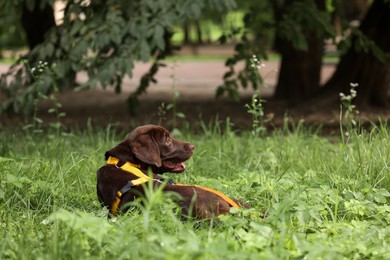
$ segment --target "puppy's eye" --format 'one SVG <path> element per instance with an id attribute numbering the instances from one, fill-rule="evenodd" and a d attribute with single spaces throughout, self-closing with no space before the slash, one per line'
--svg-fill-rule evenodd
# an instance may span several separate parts
<path id="1" fill-rule="evenodd" d="M 172 143 L 172 139 L 171 138 L 167 138 L 166 143 L 167 146 L 170 146 Z"/>

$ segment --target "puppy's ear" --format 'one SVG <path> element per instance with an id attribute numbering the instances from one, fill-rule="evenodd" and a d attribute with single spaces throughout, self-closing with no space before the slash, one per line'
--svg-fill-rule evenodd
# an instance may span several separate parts
<path id="1" fill-rule="evenodd" d="M 137 136 L 137 137 L 133 139 L 131 137 L 130 142 L 130 146 L 132 150 L 132 151 L 139 160 L 150 165 L 154 165 L 157 167 L 161 167 L 162 165 L 159 147 L 156 141 L 148 134 L 142 134 Z"/>

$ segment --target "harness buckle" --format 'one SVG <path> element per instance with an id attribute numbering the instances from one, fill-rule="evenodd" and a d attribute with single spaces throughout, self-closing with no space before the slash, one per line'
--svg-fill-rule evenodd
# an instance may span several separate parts
<path id="1" fill-rule="evenodd" d="M 162 178 L 158 178 L 153 180 L 159 183 L 163 183 L 164 181 L 164 179 Z"/>

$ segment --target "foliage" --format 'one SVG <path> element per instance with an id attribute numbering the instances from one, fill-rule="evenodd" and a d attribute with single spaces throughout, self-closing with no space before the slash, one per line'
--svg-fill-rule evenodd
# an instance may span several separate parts
<path id="1" fill-rule="evenodd" d="M 369 54 L 382 63 L 384 67 L 389 56 L 386 46 L 389 46 L 383 33 L 375 33 L 379 31 L 367 27 L 377 26 L 381 28 L 387 28 L 388 21 L 386 11 L 381 14 L 380 9 L 389 7 L 384 4 L 389 2 L 384 0 L 369 1 L 368 5 L 375 6 L 382 6 L 378 9 L 373 9 L 379 13 L 377 19 L 371 18 L 369 25 L 364 25 L 365 19 L 359 28 L 349 20 L 343 9 L 349 4 L 351 9 L 356 8 L 358 1 L 331 0 L 327 1 L 305 0 L 281 0 L 277 1 L 264 1 L 260 4 L 249 1 L 243 1 L 242 9 L 247 11 L 244 20 L 244 27 L 232 32 L 240 32 L 241 36 L 236 45 L 236 53 L 226 61 L 227 72 L 223 77 L 224 83 L 218 88 L 217 97 L 226 94 L 234 98 L 239 98 L 238 92 L 239 88 L 246 88 L 251 85 L 254 90 L 258 89 L 259 85 L 249 72 L 250 58 L 253 53 L 261 59 L 267 59 L 265 52 L 270 49 L 283 53 L 293 53 L 298 56 L 305 52 L 309 52 L 307 57 L 321 55 L 320 48 L 313 48 L 313 52 L 308 48 L 310 39 L 316 38 L 323 42 L 336 44 L 338 53 L 342 55 L 351 50 L 358 57 L 365 57 L 365 54 Z M 290 60 L 292 55 L 288 57 L 281 57 L 283 71 L 279 77 L 283 77 L 296 65 Z M 277 83 L 277 88 L 284 89 L 293 87 L 286 81 Z M 309 74 L 307 66 L 297 66 L 302 74 Z M 258 32 L 268 32 L 261 42 L 257 38 Z M 353 67 L 339 67 L 347 76 L 349 70 L 353 70 Z M 321 82 L 314 82 L 304 88 L 316 88 Z M 295 94 L 303 96 L 308 93 L 300 93 L 300 88 L 296 87 Z M 379 88 L 386 89 L 388 84 L 384 83 Z M 374 103 L 367 94 L 366 101 Z M 371 86 L 365 84 L 362 88 L 370 88 Z M 267 19 L 261 22 L 267 14 Z M 229 36 L 233 35 L 223 36 L 222 40 Z M 244 69 L 240 70 L 242 62 Z M 297 82 L 301 82 L 301 79 L 297 78 Z M 368 74 L 362 77 L 367 78 Z M 277 89 L 274 93 L 279 93 Z M 321 65 L 317 64 L 314 68 Z"/>
<path id="2" fill-rule="evenodd" d="M 275 39 L 281 39 L 290 43 L 295 50 L 307 52 L 309 45 L 307 35 L 315 35 L 319 38 L 333 43 L 337 43 L 337 47 L 341 55 L 345 53 L 348 49 L 352 48 L 357 52 L 370 53 L 377 59 L 383 63 L 388 55 L 385 51 L 380 48 L 369 36 L 364 34 L 361 29 L 353 26 L 346 19 L 341 6 L 341 0 L 327 1 L 303 0 L 296 1 L 282 0 L 280 1 L 264 1 L 260 4 L 249 1 L 243 1 L 242 7 L 246 14 L 244 17 L 244 28 L 238 28 L 231 33 L 224 36 L 220 39 L 223 41 L 235 35 L 240 34 L 241 38 L 236 45 L 234 56 L 226 60 L 226 66 L 228 70 L 223 77 L 224 83 L 217 89 L 217 97 L 226 94 L 236 99 L 239 98 L 238 92 L 239 88 L 246 88 L 250 85 L 256 91 L 262 82 L 253 77 L 250 72 L 250 58 L 253 54 L 257 56 L 261 59 L 267 59 L 266 51 L 272 49 L 278 52 L 278 46 L 274 44 Z M 262 32 L 267 32 L 261 37 L 259 42 L 258 34 Z M 340 23 L 336 24 L 334 18 L 339 18 Z M 236 69 L 241 67 L 241 63 L 244 63 L 243 69 Z M 342 38 L 336 41 L 336 35 Z M 338 35 L 336 33 L 337 25 L 339 30 Z"/>
<path id="3" fill-rule="evenodd" d="M 291 42 L 295 49 L 306 51 L 308 48 L 308 44 L 306 38 L 306 33 L 314 33 L 322 38 L 331 38 L 335 36 L 335 29 L 333 26 L 329 9 L 322 10 L 320 6 L 316 5 L 315 1 L 311 0 L 307 0 L 303 1 L 295 1 L 288 5 L 286 0 L 283 4 L 278 5 L 274 8 L 282 9 L 282 20 L 277 22 L 276 34 L 280 37 L 288 40 Z"/>
<path id="4" fill-rule="evenodd" d="M 246 88 L 251 85 L 254 90 L 258 89 L 262 84 L 262 77 L 257 77 L 252 68 L 251 59 L 254 55 L 260 60 L 268 58 L 266 53 L 267 47 L 266 43 L 270 41 L 270 28 L 272 28 L 272 16 L 270 15 L 272 12 L 272 6 L 269 1 L 253 4 L 244 1 L 241 6 L 246 12 L 246 13 L 243 19 L 244 25 L 242 28 L 232 28 L 231 32 L 228 32 L 221 36 L 220 40 L 223 44 L 230 39 L 235 38 L 239 35 L 239 41 L 236 45 L 234 55 L 226 60 L 225 65 L 229 69 L 223 76 L 224 83 L 218 87 L 216 94 L 217 98 L 225 94 L 235 99 L 239 99 L 238 89 L 241 87 Z M 237 64 L 243 60 L 244 64 L 243 68 L 237 71 Z M 269 32 L 265 35 L 262 35 L 257 32 Z M 255 34 L 255 40 L 253 39 Z"/>
<path id="5" fill-rule="evenodd" d="M 247 88 L 250 84 L 255 91 L 262 85 L 262 79 L 254 77 L 250 71 L 250 59 L 252 55 L 256 55 L 260 59 L 267 59 L 266 52 L 274 47 L 273 44 L 274 38 L 277 37 L 290 41 L 294 47 L 299 50 L 307 50 L 308 46 L 306 35 L 308 32 L 312 32 L 322 37 L 331 37 L 335 36 L 335 30 L 332 25 L 330 17 L 331 13 L 330 8 L 323 10 L 317 7 L 313 0 L 303 0 L 301 1 L 263 1 L 260 5 L 256 3 L 244 1 L 243 7 L 246 12 L 244 19 L 244 28 L 238 28 L 231 34 L 225 35 L 221 38 L 222 42 L 240 32 L 241 37 L 235 48 L 235 52 L 234 56 L 228 59 L 225 64 L 228 68 L 228 72 L 223 76 L 224 82 L 218 89 L 217 96 L 227 94 L 231 97 L 238 99 L 238 90 L 240 87 Z M 245 66 L 242 70 L 236 71 L 236 66 L 243 61 Z"/>
<path id="6" fill-rule="evenodd" d="M 13 12 L 5 12 L 3 11 L 12 9 L 12 6 L 8 6 L 12 3 L 10 2 L 2 1 L 0 4 L 0 19 L 2 22 L 0 25 L 0 51 L 7 49 L 14 49 L 23 47 L 25 45 L 25 41 L 24 37 L 20 23 L 20 17 Z M 1 58 L 1 53 L 0 56 Z"/>
<path id="7" fill-rule="evenodd" d="M 349 48 L 353 48 L 357 53 L 369 53 L 373 55 L 376 59 L 383 63 L 385 63 L 385 62 L 387 58 L 390 54 L 389 54 L 384 51 L 379 47 L 378 47 L 376 43 L 366 35 L 362 33 L 362 31 L 357 28 L 351 28 L 350 35 L 351 36 L 347 37 L 338 43 L 338 49 L 343 52 L 346 52 Z"/>
<path id="8" fill-rule="evenodd" d="M 1 77 L 0 90 L 9 99 L 1 105 L 0 112 L 10 108 L 16 112 L 29 112 L 37 93 L 48 94 L 54 86 L 60 90 L 64 90 L 74 83 L 75 73 L 84 70 L 88 75 L 88 80 L 82 83 L 79 88 L 89 87 L 94 88 L 99 85 L 103 87 L 114 86 L 116 91 L 120 92 L 123 77 L 127 76 L 131 77 L 135 61 L 154 61 L 150 71 L 143 77 L 137 90 L 129 100 L 130 108 L 134 108 L 137 103 L 136 97 L 144 92 L 149 84 L 155 81 L 154 76 L 162 64 L 159 60 L 166 56 L 171 50 L 169 43 L 172 35 L 171 31 L 174 26 L 182 23 L 188 19 L 197 18 L 202 14 L 202 10 L 207 6 L 221 12 L 225 11 L 235 6 L 235 1 L 207 0 L 197 1 L 187 0 L 177 1 L 149 0 L 128 1 L 115 0 L 111 1 L 67 1 L 63 23 L 53 29 L 46 35 L 45 42 L 33 49 L 27 57 L 31 67 L 34 67 L 36 62 L 43 61 L 47 62 L 49 67 L 48 74 L 42 75 L 42 80 L 38 82 L 33 79 L 21 61 L 17 64 L 6 74 Z M 17 3 L 30 5 L 39 4 L 32 0 L 17 1 Z M 52 4 L 52 1 L 41 1 L 40 4 Z M 9 9 L 16 6 L 8 3 Z"/>
<path id="9" fill-rule="evenodd" d="M 114 219 L 107 219 L 107 212 L 101 209 L 96 197 L 96 170 L 104 164 L 103 153 L 122 139 L 125 133 L 117 134 L 110 127 L 105 130 L 93 129 L 72 132 L 60 137 L 56 132 L 34 133 L 30 129 L 10 131 L 4 129 L 0 144 L 0 232 L 1 236 L 0 259 L 75 258 L 195 259 L 282 259 L 295 258 L 366 259 L 370 258 L 385 259 L 390 258 L 390 206 L 389 145 L 390 131 L 385 123 L 362 133 L 351 132 L 349 142 L 345 145 L 336 138 L 329 139 L 308 130 L 299 125 L 293 131 L 287 127 L 262 138 L 253 135 L 248 132 L 236 133 L 228 126 L 214 125 L 205 128 L 201 136 L 182 131 L 183 139 L 192 141 L 197 148 L 193 158 L 188 161 L 186 173 L 167 176 L 181 183 L 194 183 L 218 189 L 230 196 L 248 202 L 253 208 L 249 210 L 232 210 L 232 214 L 207 222 L 192 220 L 182 222 L 177 212 L 173 195 L 149 190 L 147 204 L 135 203 L 132 212 Z M 266 211 L 268 215 L 263 222 L 249 213 Z"/>

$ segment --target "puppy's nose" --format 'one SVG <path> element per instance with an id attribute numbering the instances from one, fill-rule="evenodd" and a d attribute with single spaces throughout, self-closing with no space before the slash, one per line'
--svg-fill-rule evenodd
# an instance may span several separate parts
<path id="1" fill-rule="evenodd" d="M 193 151 L 195 148 L 196 147 L 192 144 L 189 144 L 188 147 L 189 150 Z"/>

